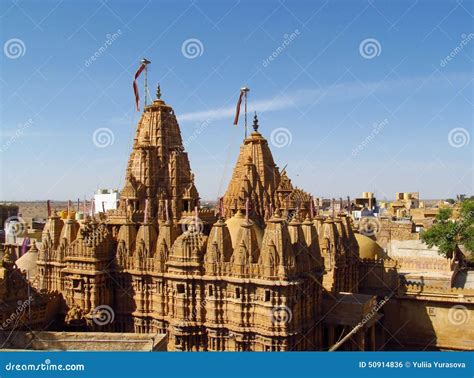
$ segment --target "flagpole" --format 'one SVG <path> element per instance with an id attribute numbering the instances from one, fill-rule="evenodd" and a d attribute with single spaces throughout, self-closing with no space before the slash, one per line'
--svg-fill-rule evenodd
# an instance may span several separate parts
<path id="1" fill-rule="evenodd" d="M 247 99 L 248 93 L 250 89 L 248 87 L 245 87 L 241 88 L 241 90 L 244 94 L 244 104 L 245 122 L 245 138 L 247 138 Z"/>
<path id="2" fill-rule="evenodd" d="M 147 67 L 151 62 L 145 58 L 144 57 L 141 61 L 141 63 L 145 65 L 145 69 L 144 88 L 144 107 L 148 106 L 147 105 L 147 95 L 148 91 L 147 76 L 147 71 L 148 73 Z"/>

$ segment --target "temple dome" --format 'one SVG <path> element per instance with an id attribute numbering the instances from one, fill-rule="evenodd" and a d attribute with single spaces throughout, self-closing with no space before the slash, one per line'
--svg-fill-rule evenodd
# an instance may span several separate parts
<path id="1" fill-rule="evenodd" d="M 237 246 L 237 241 L 238 235 L 242 225 L 247 221 L 244 215 L 240 210 L 237 213 L 225 222 L 229 231 L 231 238 L 232 243 L 232 247 L 234 250 Z M 252 229 L 254 230 L 257 240 L 259 246 L 261 247 L 264 233 L 262 229 L 254 222 L 252 222 Z"/>
<path id="2" fill-rule="evenodd" d="M 359 246 L 360 258 L 365 259 L 379 259 L 383 257 L 384 251 L 382 247 L 376 242 L 372 239 L 362 234 L 356 233 L 355 237 Z"/>
<path id="3" fill-rule="evenodd" d="M 18 259 L 15 262 L 18 268 L 22 271 L 26 271 L 30 280 L 34 279 L 36 277 L 38 269 L 37 270 L 38 249 L 34 240 L 32 245 L 28 251 Z"/>

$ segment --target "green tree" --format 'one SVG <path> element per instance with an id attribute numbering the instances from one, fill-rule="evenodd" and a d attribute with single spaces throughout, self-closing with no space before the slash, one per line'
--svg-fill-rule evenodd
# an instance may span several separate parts
<path id="1" fill-rule="evenodd" d="M 452 208 L 440 209 L 439 214 L 436 216 L 434 225 L 426 231 L 422 233 L 421 238 L 429 247 L 437 246 L 441 255 L 448 257 L 452 257 L 453 253 L 458 245 L 463 245 L 471 254 L 471 263 L 474 262 L 472 256 L 474 252 L 474 200 L 468 199 L 461 203 L 459 218 L 455 220 L 452 219 Z"/>

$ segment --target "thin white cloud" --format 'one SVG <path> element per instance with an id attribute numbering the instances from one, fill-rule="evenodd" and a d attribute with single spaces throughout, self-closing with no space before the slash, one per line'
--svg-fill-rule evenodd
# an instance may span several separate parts
<path id="1" fill-rule="evenodd" d="M 314 89 L 299 90 L 285 94 L 278 94 L 272 98 L 253 101 L 251 103 L 252 110 L 259 112 L 267 112 L 283 110 L 292 108 L 299 106 L 309 105 L 319 101 L 341 102 L 364 97 L 372 92 L 375 94 L 386 91 L 392 91 L 399 88 L 417 88 L 421 86 L 446 85 L 462 82 L 473 79 L 469 75 L 463 74 L 442 75 L 402 79 L 363 83 L 357 82 L 342 83 L 331 86 Z M 197 122 L 223 119 L 228 118 L 231 120 L 235 113 L 235 105 L 201 111 L 185 113 L 177 116 L 180 122 Z"/>

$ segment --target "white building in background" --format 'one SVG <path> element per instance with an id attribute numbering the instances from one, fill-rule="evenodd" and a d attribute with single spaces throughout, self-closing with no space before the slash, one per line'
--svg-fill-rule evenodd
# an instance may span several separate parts
<path id="1" fill-rule="evenodd" d="M 94 200 L 95 212 L 96 214 L 100 212 L 117 209 L 118 203 L 120 196 L 117 190 L 99 189 L 94 196 Z"/>

